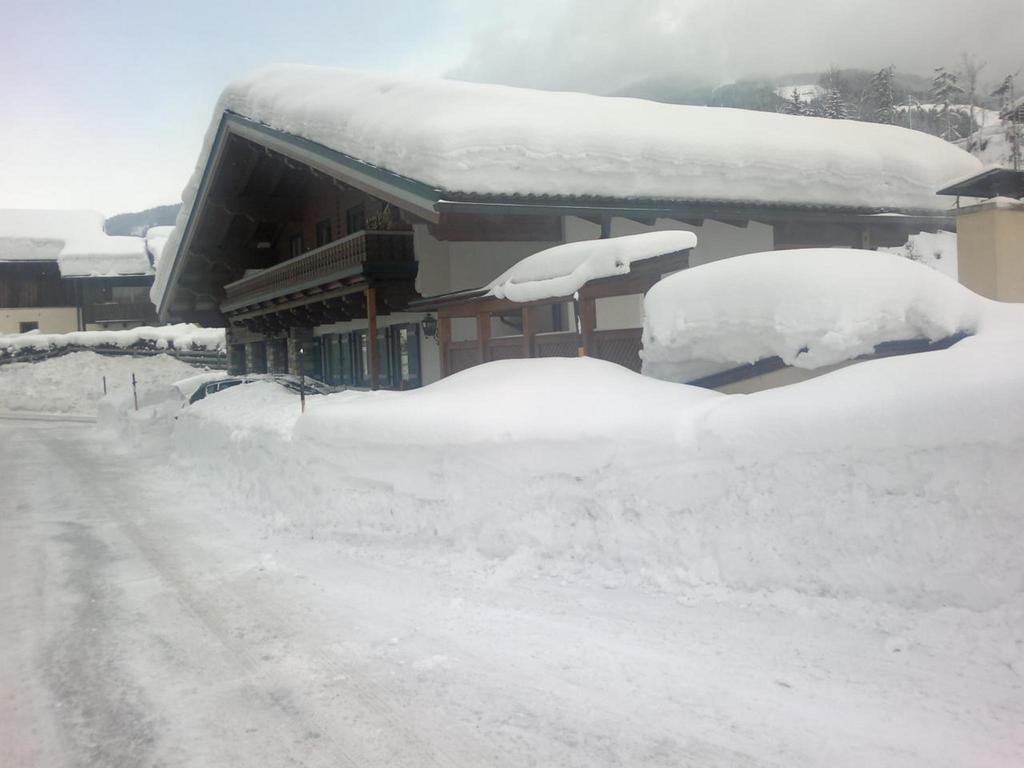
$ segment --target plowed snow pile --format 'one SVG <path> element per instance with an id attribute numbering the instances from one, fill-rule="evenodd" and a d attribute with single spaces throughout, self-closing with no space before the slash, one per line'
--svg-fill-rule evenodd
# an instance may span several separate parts
<path id="1" fill-rule="evenodd" d="M 108 356 L 82 351 L 32 363 L 11 363 L 0 366 L 0 411 L 8 411 L 95 415 L 98 401 L 103 397 L 104 376 L 109 394 L 124 393 L 130 400 L 131 392 L 131 377 L 134 373 L 139 384 L 144 387 L 169 383 L 198 373 L 197 369 L 167 355 L 148 357 Z"/>

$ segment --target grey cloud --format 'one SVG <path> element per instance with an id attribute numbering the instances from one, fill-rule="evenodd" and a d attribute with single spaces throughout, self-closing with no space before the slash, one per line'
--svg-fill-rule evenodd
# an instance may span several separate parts
<path id="1" fill-rule="evenodd" d="M 608 93 L 645 78 L 667 75 L 718 84 L 745 77 L 824 69 L 829 66 L 877 68 L 893 63 L 900 71 L 927 75 L 937 66 L 954 67 L 962 52 L 971 52 L 988 63 L 983 76 L 993 81 L 1024 66 L 1019 40 L 1024 36 L 1024 2 L 1017 0 L 789 0 L 750 2 L 743 0 L 570 0 L 554 23 L 539 27 L 523 22 L 491 27 L 477 36 L 464 62 L 448 74 L 462 79 L 546 88 L 563 88 Z"/>

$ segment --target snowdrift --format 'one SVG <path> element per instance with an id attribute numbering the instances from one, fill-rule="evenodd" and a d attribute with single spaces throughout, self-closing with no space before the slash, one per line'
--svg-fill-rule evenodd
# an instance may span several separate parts
<path id="1" fill-rule="evenodd" d="M 594 359 L 502 361 L 475 368 L 423 389 L 409 392 L 347 392 L 311 399 L 301 418 L 297 398 L 270 384 L 247 385 L 210 397 L 162 423 L 169 448 L 188 473 L 207 473 L 272 526 L 308 535 L 408 549 L 419 557 L 465 555 L 574 578 L 650 588 L 703 585 L 751 591 L 784 590 L 835 598 L 876 600 L 921 608 L 949 606 L 980 610 L 1021 603 L 1024 565 L 1019 557 L 1024 488 L 1024 307 L 976 301 L 976 335 L 946 350 L 864 363 L 802 383 L 755 395 L 729 396 L 646 378 Z"/>
<path id="2" fill-rule="evenodd" d="M 11 363 L 0 366 L 0 411 L 94 415 L 101 402 L 106 405 L 117 399 L 122 405 L 121 413 L 125 414 L 133 407 L 131 376 L 136 375 L 142 405 L 150 404 L 146 393 L 154 389 L 162 390 L 174 382 L 197 373 L 194 367 L 164 354 L 148 357 L 106 356 L 87 351 L 79 351 L 39 362 Z M 104 376 L 109 397 L 104 399 Z"/>

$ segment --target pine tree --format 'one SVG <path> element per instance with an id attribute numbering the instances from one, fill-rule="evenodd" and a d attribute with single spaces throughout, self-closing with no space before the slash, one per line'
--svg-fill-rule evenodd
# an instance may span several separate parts
<path id="1" fill-rule="evenodd" d="M 795 115 L 806 115 L 806 104 L 805 106 L 798 89 L 795 87 L 783 106 L 783 110 L 786 114 Z"/>
<path id="2" fill-rule="evenodd" d="M 1014 75 L 1011 74 L 1006 76 L 1001 83 L 990 95 L 994 97 L 998 97 L 1000 101 L 1000 111 L 1004 110 L 1009 106 L 1013 99 L 1014 91 Z"/>
<path id="3" fill-rule="evenodd" d="M 871 115 L 874 122 L 896 124 L 896 98 L 894 86 L 894 67 L 891 65 L 880 70 L 872 76 L 868 89 L 868 100 L 871 105 Z"/>
<path id="4" fill-rule="evenodd" d="M 851 115 L 845 96 L 846 87 L 839 70 L 832 66 L 819 80 L 819 84 L 824 88 L 825 92 L 821 99 L 821 116 L 832 119 L 847 119 Z"/>
<path id="5" fill-rule="evenodd" d="M 958 83 L 957 76 L 953 73 L 946 71 L 944 67 L 937 67 L 935 71 L 935 76 L 932 83 L 931 96 L 935 102 L 941 106 L 941 115 L 945 118 L 946 126 L 943 136 L 947 141 L 952 141 L 959 137 L 953 125 L 953 113 L 949 106 L 960 96 L 965 93 Z"/>
<path id="6" fill-rule="evenodd" d="M 1024 155 L 1021 125 L 1017 119 L 1024 106 L 1015 106 L 1015 76 L 1012 74 L 1007 76 L 991 95 L 1000 99 L 1000 110 L 1006 138 L 1009 148 L 1009 155 L 1008 159 L 1014 170 L 1020 170 L 1024 161 Z"/>

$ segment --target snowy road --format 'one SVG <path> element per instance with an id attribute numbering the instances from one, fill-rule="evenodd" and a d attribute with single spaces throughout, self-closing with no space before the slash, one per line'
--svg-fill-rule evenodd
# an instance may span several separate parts
<path id="1" fill-rule="evenodd" d="M 1024 760 L 1021 679 L 998 655 L 1006 617 L 946 610 L 926 613 L 786 595 L 640 593 L 542 577 L 507 562 L 469 576 L 464 565 L 274 533 L 210 489 L 144 455 L 106 461 L 110 448 L 89 424 L 0 419 L 0 764 L 7 766 L 335 766 L 630 765 L 713 766 L 1014 765 Z"/>

